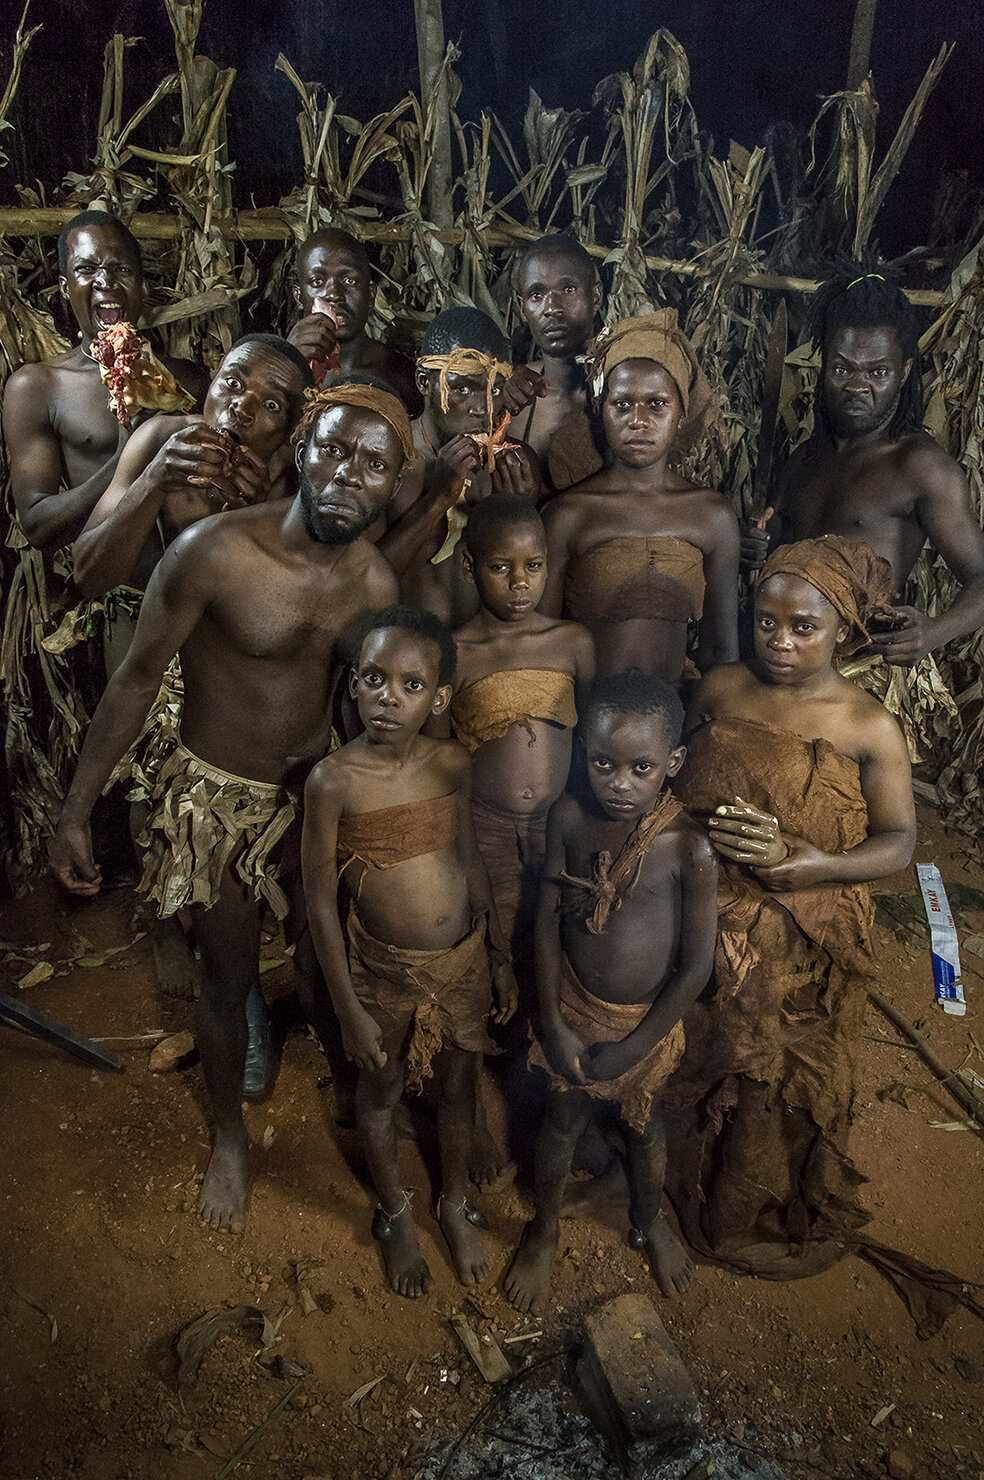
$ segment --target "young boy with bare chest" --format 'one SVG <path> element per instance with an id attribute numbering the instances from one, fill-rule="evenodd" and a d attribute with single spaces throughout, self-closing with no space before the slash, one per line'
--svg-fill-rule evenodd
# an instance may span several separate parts
<path id="1" fill-rule="evenodd" d="M 505 1021 L 515 1009 L 516 991 L 471 823 L 469 756 L 457 742 L 420 735 L 424 721 L 448 707 L 455 659 L 454 642 L 445 625 L 428 612 L 393 606 L 368 618 L 350 685 L 366 732 L 320 762 L 307 781 L 302 853 L 305 895 L 314 944 L 340 1024 L 345 1052 L 357 1067 L 356 1120 L 378 1201 L 373 1227 L 390 1286 L 410 1299 L 425 1293 L 432 1278 L 419 1248 L 408 1193 L 403 1190 L 397 1158 L 395 1112 L 405 1084 L 415 1089 L 433 1073 L 439 1082 L 437 1117 L 442 1187 L 436 1210 L 458 1277 L 466 1285 L 485 1278 L 490 1260 L 465 1194 L 475 1099 L 475 1079 L 482 1052 L 492 1046 L 485 1029 L 495 989 L 495 1020 Z M 349 891 L 348 959 L 338 907 L 339 878 Z M 490 971 L 485 915 L 495 970 Z"/>
<path id="2" fill-rule="evenodd" d="M 530 501 L 518 495 L 494 494 L 474 507 L 463 536 L 462 564 L 482 603 L 479 613 L 455 633 L 458 655 L 450 712 L 455 735 L 473 756 L 472 809 L 478 844 L 489 873 L 500 921 L 519 976 L 532 969 L 532 928 L 545 847 L 547 813 L 568 782 L 577 699 L 584 701 L 594 674 L 594 647 L 587 629 L 575 623 L 545 616 L 537 610 L 547 575 L 546 539 L 542 519 Z"/>
<path id="3" fill-rule="evenodd" d="M 536 1146 L 535 1211 L 502 1285 L 508 1298 L 519 1311 L 542 1310 L 558 1241 L 561 1204 L 576 1145 L 590 1118 L 594 1098 L 617 1105 L 626 1144 L 633 1226 L 663 1295 L 679 1293 L 689 1281 L 694 1266 L 660 1211 L 667 1149 L 658 1093 L 683 1055 L 684 1037 L 680 1020 L 711 976 L 716 934 L 716 861 L 704 835 L 663 786 L 681 767 L 686 751 L 679 743 L 684 711 L 674 691 L 658 676 L 629 673 L 609 676 L 596 687 L 582 724 L 589 787 L 582 798 L 568 792 L 552 807 L 548 822 L 546 872 L 536 923 L 537 980 L 540 1009 L 540 1041 L 531 1051 L 531 1062 L 547 1069 L 551 1083 L 546 1117 Z"/>

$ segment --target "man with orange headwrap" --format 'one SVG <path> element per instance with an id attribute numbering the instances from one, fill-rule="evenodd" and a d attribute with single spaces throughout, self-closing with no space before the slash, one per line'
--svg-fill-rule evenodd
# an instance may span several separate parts
<path id="1" fill-rule="evenodd" d="M 272 859 L 296 812 L 287 774 L 300 760 L 322 756 L 329 745 L 332 696 L 344 658 L 342 636 L 359 613 L 394 602 L 398 591 L 391 568 L 363 534 L 390 501 L 414 455 L 409 420 L 396 396 L 362 383 L 309 392 L 296 458 L 300 486 L 294 499 L 255 505 L 196 523 L 169 546 L 149 581 L 132 647 L 114 675 L 92 722 L 51 851 L 52 868 L 65 887 L 82 895 L 98 892 L 99 877 L 92 860 L 88 820 L 95 799 L 145 721 L 169 661 L 179 652 L 186 693 L 179 740 L 157 775 L 157 792 L 143 837 L 146 853 L 143 886 L 165 914 L 190 905 L 203 964 L 197 1040 L 214 1119 L 214 1148 L 199 1202 L 203 1219 L 213 1228 L 236 1231 L 245 1217 L 247 1139 L 239 1103 L 247 1036 L 245 997 L 258 981 L 259 901 L 262 896 L 283 917 L 288 905 Z"/>
<path id="2" fill-rule="evenodd" d="M 779 548 L 766 562 L 755 592 L 755 658 L 710 672 L 694 696 L 687 722 L 688 756 L 674 789 L 695 818 L 703 818 L 722 861 L 713 1001 L 697 1004 L 685 1020 L 689 1051 L 673 1085 L 685 1103 L 673 1197 L 688 1240 L 697 1251 L 771 1278 L 812 1274 L 841 1256 L 844 1236 L 866 1220 L 856 1196 L 861 1179 L 846 1154 L 856 1048 L 872 970 L 869 883 L 907 866 L 916 837 L 908 756 L 899 726 L 878 702 L 837 672 L 836 662 L 862 646 L 891 596 L 891 567 L 867 547 L 836 535 Z"/>

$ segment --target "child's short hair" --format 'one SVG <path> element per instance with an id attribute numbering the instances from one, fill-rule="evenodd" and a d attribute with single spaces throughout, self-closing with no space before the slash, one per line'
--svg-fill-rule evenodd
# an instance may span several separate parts
<path id="1" fill-rule="evenodd" d="M 676 748 L 680 742 L 685 714 L 683 705 L 675 689 L 662 678 L 636 670 L 613 674 L 598 681 L 593 688 L 583 718 L 585 727 L 594 715 L 601 711 L 618 714 L 633 714 L 660 717 L 671 748 Z"/>
<path id="2" fill-rule="evenodd" d="M 380 610 L 366 614 L 359 625 L 353 661 L 357 662 L 366 638 L 373 632 L 392 629 L 405 631 L 435 644 L 439 650 L 438 683 L 442 687 L 453 681 L 457 658 L 457 647 L 449 626 L 430 611 L 402 604 L 393 604 Z"/>
<path id="3" fill-rule="evenodd" d="M 542 518 L 531 500 L 520 495 L 507 493 L 495 493 L 481 500 L 470 509 L 463 536 L 464 542 L 470 554 L 474 555 L 478 549 L 486 545 L 491 535 L 506 527 L 530 527 L 543 536 L 544 528 Z"/>

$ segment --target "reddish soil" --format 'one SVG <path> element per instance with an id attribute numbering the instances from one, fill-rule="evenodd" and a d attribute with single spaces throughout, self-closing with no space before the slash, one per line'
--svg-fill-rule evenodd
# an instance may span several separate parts
<path id="1" fill-rule="evenodd" d="M 778 1462 L 789 1477 L 869 1477 L 893 1475 L 984 1480 L 984 1324 L 962 1308 L 924 1342 L 895 1290 L 871 1266 L 852 1256 L 815 1279 L 778 1286 L 701 1266 L 687 1295 L 673 1304 L 659 1299 L 617 1213 L 602 1223 L 569 1222 L 555 1278 L 556 1305 L 542 1324 L 519 1318 L 489 1285 L 469 1295 L 453 1278 L 431 1209 L 424 1165 L 409 1140 L 400 1149 L 434 1283 L 429 1295 L 412 1306 L 383 1288 L 353 1136 L 333 1127 L 325 1063 L 311 1039 L 291 1035 L 273 1100 L 247 1109 L 254 1187 L 246 1233 L 236 1238 L 207 1232 L 192 1211 L 208 1144 L 198 1071 L 150 1074 L 148 1044 L 123 1047 L 126 1074 L 95 1073 L 28 1037 L 0 1027 L 0 1182 L 6 1243 L 2 1275 L 5 1431 L 0 1446 L 0 1473 L 10 1480 L 215 1480 L 225 1462 L 297 1380 L 298 1390 L 236 1474 L 282 1480 L 411 1480 L 430 1434 L 462 1431 L 489 1394 L 448 1324 L 451 1312 L 462 1309 L 478 1333 L 544 1331 L 543 1338 L 504 1347 L 514 1356 L 576 1331 L 578 1314 L 593 1303 L 633 1288 L 651 1291 L 697 1385 L 710 1431 Z M 979 1132 L 940 1128 L 966 1117 L 878 1012 L 869 1010 L 851 1150 L 866 1177 L 871 1237 L 971 1280 L 984 1280 L 984 1148 Z M 31 1005 L 94 1037 L 119 1039 L 193 1026 L 189 1005 L 161 1001 L 154 987 L 146 940 L 90 967 L 69 964 L 132 941 L 130 897 L 116 892 L 87 905 L 67 904 L 44 885 L 6 910 L 5 941 L 46 949 L 21 960 L 6 954 L 7 985 L 38 959 L 52 962 L 58 974 L 23 995 Z M 968 1015 L 947 1019 L 934 1005 L 925 943 L 902 944 L 878 928 L 882 988 L 910 1021 L 922 1021 L 941 1060 L 984 1070 L 979 1048 L 983 958 L 965 952 Z M 279 1327 L 275 1351 L 307 1369 L 299 1378 L 271 1376 L 259 1362 L 256 1328 L 223 1336 L 180 1390 L 173 1376 L 176 1332 L 212 1306 L 259 1306 Z M 923 811 L 917 858 L 939 862 L 947 883 L 984 887 L 980 855 Z M 500 1272 L 524 1221 L 522 1197 L 508 1191 L 481 1199 L 493 1225 Z M 298 1302 L 295 1263 L 324 1260 L 319 1308 L 305 1317 Z M 912 871 L 881 886 L 882 892 L 912 893 Z M 965 916 L 965 931 L 984 932 L 984 912 Z M 350 1395 L 380 1375 L 384 1380 L 353 1406 Z"/>

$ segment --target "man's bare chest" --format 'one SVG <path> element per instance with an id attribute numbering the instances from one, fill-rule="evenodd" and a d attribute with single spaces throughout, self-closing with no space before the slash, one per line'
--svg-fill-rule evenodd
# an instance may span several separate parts
<path id="1" fill-rule="evenodd" d="M 66 471 L 72 486 L 88 477 L 114 455 L 119 445 L 120 426 L 114 413 L 109 409 L 106 389 L 97 378 L 74 376 L 67 377 L 63 392 L 60 387 L 52 418 L 52 426 L 60 444 Z"/>

